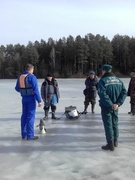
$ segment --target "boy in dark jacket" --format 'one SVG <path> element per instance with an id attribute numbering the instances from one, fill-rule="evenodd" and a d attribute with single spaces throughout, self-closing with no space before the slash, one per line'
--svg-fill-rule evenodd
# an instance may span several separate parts
<path id="1" fill-rule="evenodd" d="M 82 114 L 86 114 L 87 113 L 87 109 L 89 105 L 90 102 L 91 104 L 91 112 L 94 113 L 95 106 L 96 102 L 97 92 L 97 86 L 98 80 L 97 76 L 96 76 L 94 71 L 90 71 L 89 76 L 86 78 L 85 82 L 86 88 L 84 91 L 85 98 L 84 105 L 84 112 L 83 110 Z"/>
<path id="2" fill-rule="evenodd" d="M 59 99 L 59 90 L 57 81 L 56 81 L 51 74 L 47 74 L 47 75 L 44 82 L 42 83 L 41 88 L 41 96 L 44 102 L 44 107 L 45 115 L 44 120 L 47 119 L 48 119 L 48 115 L 49 109 L 51 106 L 52 115 L 52 119 L 58 119 L 55 117 L 56 105 L 58 103 Z"/>
<path id="3" fill-rule="evenodd" d="M 114 150 L 114 146 L 117 147 L 118 145 L 118 137 L 119 133 L 118 128 L 118 109 L 123 103 L 127 95 L 127 93 L 124 85 L 122 81 L 115 76 L 111 71 L 112 70 L 112 66 L 106 64 L 102 66 L 102 76 L 98 84 L 98 93 L 100 100 L 99 99 L 99 104 L 101 108 L 101 113 L 104 126 L 107 143 L 107 145 L 103 146 L 102 147 L 103 150 L 108 150 L 112 151 Z"/>
<path id="4" fill-rule="evenodd" d="M 130 114 L 135 115 L 135 69 L 133 69 L 131 73 L 131 78 L 129 84 L 128 91 L 127 95 L 130 96 L 131 111 L 127 113 Z"/>

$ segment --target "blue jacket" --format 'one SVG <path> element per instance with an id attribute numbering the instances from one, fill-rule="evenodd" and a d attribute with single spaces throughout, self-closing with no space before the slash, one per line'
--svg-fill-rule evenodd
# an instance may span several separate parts
<path id="1" fill-rule="evenodd" d="M 18 92 L 20 92 L 21 96 L 24 97 L 34 96 L 37 102 L 39 103 L 41 102 L 41 98 L 39 93 L 37 79 L 35 75 L 31 74 L 27 71 L 25 71 L 21 74 L 24 75 L 29 75 L 25 77 L 27 78 L 26 79 L 25 82 L 26 80 L 26 85 L 25 85 L 26 87 L 22 89 L 20 86 L 20 77 L 18 78 L 16 83 L 15 90 Z M 24 91 L 25 89 L 29 89 L 28 94 L 23 93 L 23 89 Z"/>

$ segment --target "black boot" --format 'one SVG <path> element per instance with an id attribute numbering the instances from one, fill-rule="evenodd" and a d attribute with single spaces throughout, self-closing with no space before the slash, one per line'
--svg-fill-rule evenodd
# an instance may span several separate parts
<path id="1" fill-rule="evenodd" d="M 53 112 L 52 112 L 52 119 L 58 119 L 55 117 L 55 113 Z"/>
<path id="2" fill-rule="evenodd" d="M 107 145 L 101 147 L 103 150 L 107 150 L 114 151 L 114 142 L 112 141 L 108 141 Z"/>
<path id="3" fill-rule="evenodd" d="M 82 113 L 83 114 L 87 114 L 87 111 L 88 105 L 85 105 L 84 110 Z"/>
<path id="4" fill-rule="evenodd" d="M 29 140 L 36 140 L 40 137 L 37 136 L 32 137 L 34 138 L 26 139 Z"/>
<path id="5" fill-rule="evenodd" d="M 45 118 L 44 116 L 43 120 L 47 120 L 48 119 L 48 115 L 49 109 L 48 107 L 44 107 L 45 114 Z"/>
<path id="6" fill-rule="evenodd" d="M 118 140 L 116 139 L 114 139 L 114 147 L 118 147 Z"/>
<path id="7" fill-rule="evenodd" d="M 95 104 L 92 104 L 91 107 L 91 112 L 94 113 L 95 113 L 94 110 L 95 108 Z"/>
<path id="8" fill-rule="evenodd" d="M 133 102 L 131 105 L 131 114 L 134 115 L 135 115 L 135 106 Z"/>
<path id="9" fill-rule="evenodd" d="M 131 103 L 131 109 L 130 107 L 131 111 L 128 112 L 128 114 L 132 114 L 133 109 L 133 105 Z"/>
<path id="10" fill-rule="evenodd" d="M 52 119 L 57 119 L 55 116 L 56 106 L 51 106 L 52 114 Z"/>
<path id="11" fill-rule="evenodd" d="M 48 112 L 50 111 L 46 110 L 45 111 L 45 118 L 44 116 L 43 120 L 47 120 L 48 118 Z"/>

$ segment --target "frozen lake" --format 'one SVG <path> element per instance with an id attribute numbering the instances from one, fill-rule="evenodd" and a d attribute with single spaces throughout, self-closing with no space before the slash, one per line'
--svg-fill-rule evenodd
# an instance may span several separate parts
<path id="1" fill-rule="evenodd" d="M 119 110 L 119 128 L 120 132 L 119 143 L 119 147 L 113 152 L 101 150 L 101 146 L 106 144 L 103 126 L 98 103 L 98 97 L 97 100 L 95 114 L 90 114 L 90 106 L 89 109 L 89 113 L 81 116 L 78 120 L 69 120 L 64 116 L 59 120 L 52 120 L 50 117 L 46 122 L 47 133 L 44 135 L 38 135 L 39 131 L 36 126 L 44 115 L 43 106 L 41 108 L 37 107 L 35 125 L 35 134 L 41 137 L 35 141 L 25 141 L 21 140 L 20 133 L 21 100 L 20 95 L 13 89 L 17 80 L 0 80 L 0 134 L 1 132 L 0 141 L 0 180 L 56 180 L 131 180 L 135 180 L 135 116 L 129 115 L 126 113 L 130 110 L 129 97 L 128 97 L 123 105 Z M 61 117 L 66 107 L 71 105 L 77 107 L 78 111 L 83 111 L 84 105 L 84 97 L 82 92 L 84 88 L 84 83 L 85 79 L 57 79 L 60 91 L 60 101 L 57 107 L 56 116 Z M 130 78 L 122 79 L 127 89 Z M 44 79 L 38 79 L 39 90 Z"/>

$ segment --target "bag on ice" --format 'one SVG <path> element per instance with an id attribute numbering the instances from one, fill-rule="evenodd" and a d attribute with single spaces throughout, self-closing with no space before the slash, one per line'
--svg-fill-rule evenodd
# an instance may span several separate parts
<path id="1" fill-rule="evenodd" d="M 77 119 L 79 116 L 79 112 L 77 110 L 76 106 L 68 106 L 70 107 L 65 107 L 65 114 L 68 119 Z"/>

